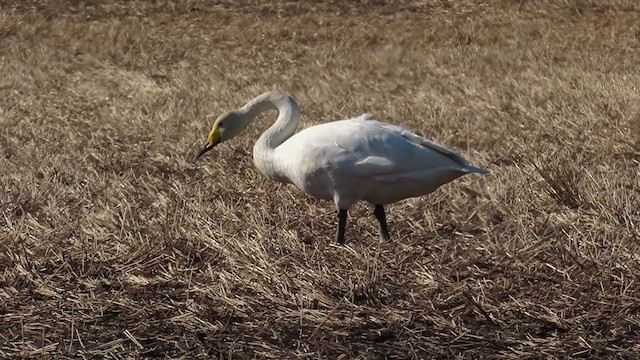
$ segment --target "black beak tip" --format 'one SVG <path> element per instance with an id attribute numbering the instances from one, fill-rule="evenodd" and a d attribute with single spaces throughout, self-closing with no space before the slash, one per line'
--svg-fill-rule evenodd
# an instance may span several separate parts
<path id="1" fill-rule="evenodd" d="M 197 160 L 199 158 L 211 149 L 213 147 L 208 147 L 208 146 L 206 147 L 200 151 L 196 157 Z"/>

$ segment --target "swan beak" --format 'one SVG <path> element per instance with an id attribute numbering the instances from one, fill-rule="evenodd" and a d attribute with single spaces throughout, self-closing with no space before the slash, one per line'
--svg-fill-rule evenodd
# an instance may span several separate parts
<path id="1" fill-rule="evenodd" d="M 200 151 L 196 157 L 196 159 L 199 158 L 207 152 L 213 148 L 213 146 L 210 146 L 208 145 Z"/>
<path id="2" fill-rule="evenodd" d="M 208 137 L 208 142 L 206 146 L 199 152 L 196 158 L 199 158 L 207 152 L 212 149 L 218 144 L 220 143 L 220 129 L 218 126 L 214 126 L 210 133 Z"/>

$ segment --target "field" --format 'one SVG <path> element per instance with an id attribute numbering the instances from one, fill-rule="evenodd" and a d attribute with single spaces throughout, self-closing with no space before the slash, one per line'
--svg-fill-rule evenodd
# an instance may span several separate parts
<path id="1" fill-rule="evenodd" d="M 0 5 L 0 358 L 134 358 L 475 359 L 640 358 L 640 5 L 636 0 L 286 1 L 153 1 L 1 0 Z M 410 199 L 387 207 L 392 243 L 378 242 L 376 221 L 368 204 L 357 205 L 350 213 L 345 246 L 335 244 L 335 204 L 313 199 L 290 185 L 277 184 L 258 173 L 251 160 L 254 140 L 275 120 L 275 112 L 265 113 L 244 134 L 196 160 L 215 117 L 270 89 L 283 89 L 296 97 L 301 106 L 303 127 L 372 112 L 378 119 L 406 126 L 455 149 L 490 174 L 464 176 L 428 196 Z"/>

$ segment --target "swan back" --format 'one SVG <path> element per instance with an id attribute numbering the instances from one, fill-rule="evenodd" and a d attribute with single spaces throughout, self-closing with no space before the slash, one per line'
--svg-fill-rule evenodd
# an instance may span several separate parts
<path id="1" fill-rule="evenodd" d="M 274 155 L 281 166 L 280 170 L 288 179 L 306 192 L 316 197 L 335 200 L 341 207 L 347 209 L 355 202 L 363 200 L 378 204 L 387 204 L 411 197 L 425 195 L 460 176 L 471 172 L 486 173 L 486 170 L 472 166 L 461 156 L 448 148 L 420 136 L 404 128 L 373 120 L 370 115 L 366 114 L 356 118 L 322 124 L 305 129 L 294 135 L 277 148 Z"/>

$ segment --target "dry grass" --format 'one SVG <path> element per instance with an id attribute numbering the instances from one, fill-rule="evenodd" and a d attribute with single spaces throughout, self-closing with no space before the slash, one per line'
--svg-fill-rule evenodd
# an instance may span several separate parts
<path id="1" fill-rule="evenodd" d="M 640 355 L 640 90 L 640 6 L 635 0 L 451 1 L 252 2 L 247 0 L 205 1 L 66 1 L 0 2 L 0 357 L 45 358 L 424 358 L 634 358 Z M 491 170 L 490 176 L 465 176 L 428 197 L 408 200 L 388 208 L 393 244 L 378 244 L 372 210 L 360 205 L 352 211 L 344 248 L 332 243 L 336 213 L 333 204 L 312 200 L 294 188 L 264 179 L 251 164 L 251 144 L 270 123 L 267 116 L 246 135 L 197 161 L 193 160 L 211 125 L 205 115 L 235 108 L 266 89 L 285 89 L 299 98 L 305 126 L 369 112 L 382 119 L 404 124 L 462 151 L 470 160 Z"/>

